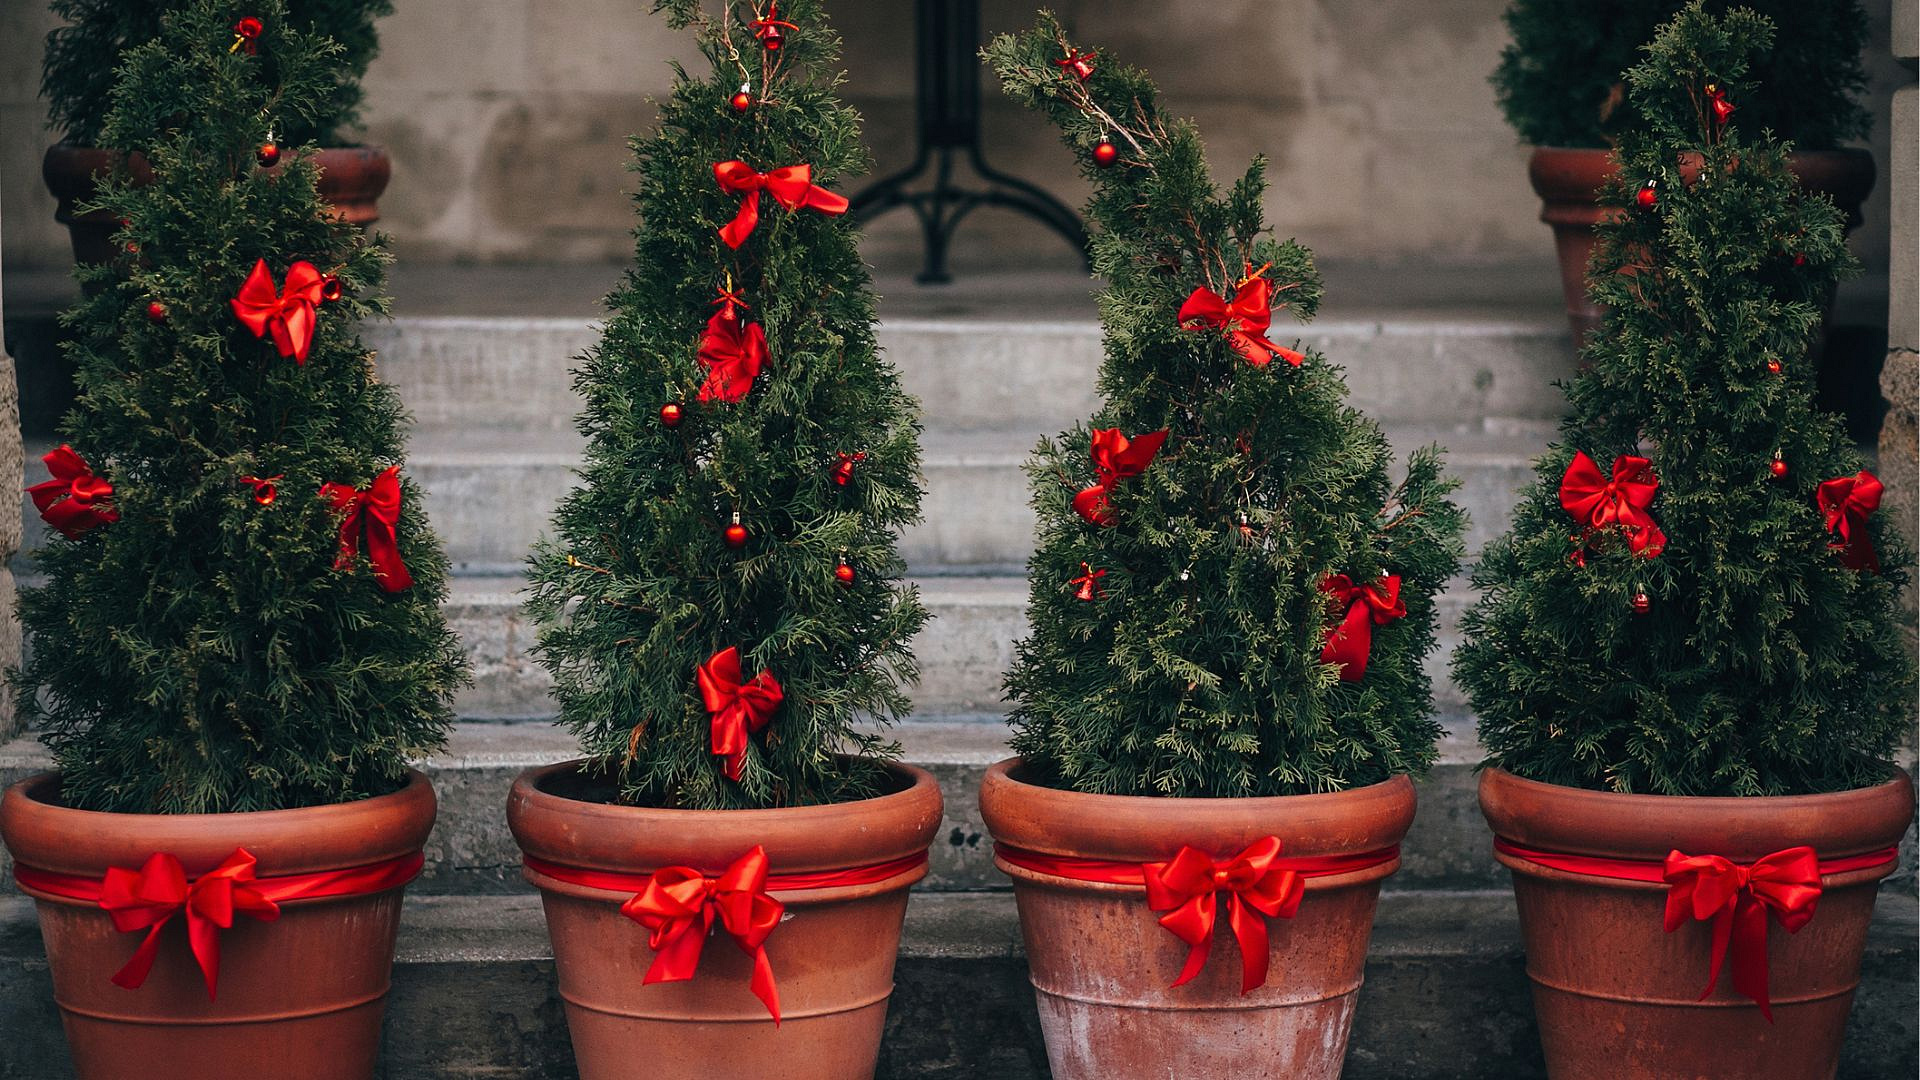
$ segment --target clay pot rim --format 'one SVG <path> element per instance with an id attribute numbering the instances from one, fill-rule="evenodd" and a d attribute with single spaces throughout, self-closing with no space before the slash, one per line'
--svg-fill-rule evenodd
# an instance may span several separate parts
<path id="1" fill-rule="evenodd" d="M 1279 836 L 1286 855 L 1351 854 L 1391 847 L 1402 841 L 1414 817 L 1416 799 L 1411 779 L 1403 773 L 1376 784 L 1337 792 L 1259 797 L 1201 798 L 1091 794 L 1037 784 L 1018 775 L 1025 767 L 1024 758 L 1012 757 L 989 766 L 980 789 L 981 812 L 995 841 L 1054 855 L 1147 862 L 1171 857 L 1183 844 L 1206 848 L 1214 855 L 1232 854 L 1266 835 Z"/>
<path id="2" fill-rule="evenodd" d="M 1914 814 L 1913 780 L 1903 769 L 1883 783 L 1853 790 L 1794 796 L 1685 796 L 1620 793 L 1533 781 L 1491 766 L 1481 770 L 1479 804 L 1495 834 L 1519 844 L 1555 852 L 1658 861 L 1675 848 L 1693 854 L 1717 854 L 1739 861 L 1751 861 L 1787 847 L 1808 843 L 1824 858 L 1866 853 L 1899 845 Z"/>
<path id="3" fill-rule="evenodd" d="M 1579 203 L 1591 203 L 1600 187 L 1615 173 L 1610 146 L 1534 146 L 1527 161 L 1528 178 L 1536 195 L 1546 201 L 1570 200 Z M 1788 156 L 1796 174 L 1812 172 L 1826 182 L 1808 185 L 1832 195 L 1841 202 L 1865 200 L 1877 178 L 1877 163 L 1870 148 L 1841 147 L 1822 150 L 1792 150 Z"/>

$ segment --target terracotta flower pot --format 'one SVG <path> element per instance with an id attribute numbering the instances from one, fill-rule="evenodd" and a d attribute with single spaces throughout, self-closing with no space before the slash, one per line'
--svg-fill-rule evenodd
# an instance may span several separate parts
<path id="1" fill-rule="evenodd" d="M 1268 798 L 1204 799 L 1089 795 L 1032 783 L 1017 757 L 989 768 L 980 795 L 981 811 L 998 848 L 995 864 L 1012 877 L 1053 1080 L 1117 1080 L 1176 1077 L 1285 1078 L 1299 1080 L 1339 1077 L 1363 970 L 1379 886 L 1399 865 L 1397 852 L 1363 870 L 1307 879 L 1294 916 L 1267 919 L 1269 971 L 1265 984 L 1242 994 L 1242 956 L 1222 899 L 1205 967 L 1186 985 L 1169 987 L 1188 960 L 1189 945 L 1162 926 L 1142 886 L 1073 879 L 1008 862 L 1010 848 L 1055 857 L 1137 864 L 1169 860 L 1186 845 L 1225 859 L 1268 836 L 1280 839 L 1282 857 L 1350 856 L 1396 848 L 1415 816 L 1414 788 L 1406 777 L 1343 793 Z"/>
<path id="2" fill-rule="evenodd" d="M 100 906 L 27 886 L 27 869 L 97 881 L 112 867 L 138 871 L 155 852 L 175 855 L 189 878 L 198 878 L 243 848 L 257 858 L 258 877 L 313 874 L 399 862 L 411 868 L 434 823 L 436 798 L 426 777 L 415 771 L 396 793 L 352 803 L 270 812 L 193 815 L 108 814 L 61 807 L 58 774 L 41 774 L 11 786 L 0 799 L 0 834 L 14 857 L 22 889 L 35 898 L 58 1005 L 79 1080 L 194 1080 L 225 1073 L 291 1080 L 351 1080 L 373 1076 L 405 882 L 363 894 L 283 901 L 275 922 L 235 914 L 232 927 L 218 932 L 217 998 L 211 999 L 188 942 L 184 915 L 175 914 L 160 932 L 155 963 L 141 986 L 131 990 L 111 981 L 142 943 L 144 931 L 121 933 Z"/>
<path id="3" fill-rule="evenodd" d="M 1712 1077 L 1716 1080 L 1830 1080 L 1836 1071 L 1846 1021 L 1859 973 L 1878 883 L 1896 864 L 1822 875 L 1814 917 L 1792 935 L 1769 917 L 1765 949 L 1773 1023 L 1733 987 L 1730 959 L 1711 996 L 1700 998 L 1709 976 L 1713 931 L 1709 923 L 1688 920 L 1670 934 L 1662 928 L 1667 884 L 1571 873 L 1501 851 L 1497 858 L 1512 871 L 1547 1069 L 1556 1080 L 1662 1080 L 1673 1077 Z M 1480 805 L 1497 836 L 1527 849 L 1658 865 L 1673 849 L 1694 856 L 1717 855 L 1744 866 L 1793 846 L 1811 845 L 1822 864 L 1897 846 L 1914 812 L 1914 788 L 1905 773 L 1875 788 L 1800 797 L 1694 798 L 1618 794 L 1537 783 L 1489 768 L 1480 782 Z"/>
<path id="4" fill-rule="evenodd" d="M 1537 147 L 1529 160 L 1529 179 L 1543 203 L 1541 219 L 1553 229 L 1566 309 L 1577 342 L 1582 342 L 1601 325 L 1605 310 L 1588 299 L 1585 281 L 1587 266 L 1596 242 L 1594 227 L 1610 213 L 1596 204 L 1597 191 L 1616 173 L 1606 148 Z M 1864 150 L 1799 151 L 1790 155 L 1790 168 L 1808 189 L 1830 196 L 1845 216 L 1848 233 L 1862 224 L 1861 207 L 1874 185 L 1875 167 L 1871 154 Z"/>
<path id="5" fill-rule="evenodd" d="M 924 857 L 941 820 L 942 802 L 936 780 L 922 769 L 894 764 L 891 793 L 851 803 L 768 810 L 690 811 L 610 804 L 610 785 L 581 773 L 581 761 L 530 769 L 517 779 L 509 796 L 508 821 L 529 863 L 525 875 L 541 892 L 581 1080 L 706 1080 L 733 1076 L 775 1080 L 848 1080 L 871 1077 L 876 1067 L 909 887 L 926 874 Z M 777 1026 L 751 988 L 755 963 L 720 924 L 706 940 L 691 980 L 643 983 L 656 958 L 647 928 L 621 912 L 640 887 L 596 888 L 568 879 L 601 872 L 642 882 L 652 872 L 680 866 L 716 876 L 758 844 L 771 860 L 767 894 L 786 906 L 784 915 L 763 943 L 783 1015 Z M 778 878 L 880 867 L 904 863 L 903 868 L 862 884 L 785 890 Z"/>
<path id="6" fill-rule="evenodd" d="M 60 144 L 49 147 L 43 160 L 43 180 L 57 201 L 56 220 L 68 226 L 77 264 L 94 266 L 111 260 L 117 252 L 111 238 L 118 226 L 114 218 L 103 211 L 77 212 L 77 207 L 94 197 L 95 176 L 110 171 L 115 156 L 114 151 Z M 377 200 L 391 178 L 391 161 L 385 149 L 375 146 L 323 148 L 313 153 L 320 171 L 319 196 L 333 207 L 341 219 L 364 227 L 378 220 Z M 128 161 L 136 183 L 150 183 L 153 174 L 143 155 L 135 152 Z"/>

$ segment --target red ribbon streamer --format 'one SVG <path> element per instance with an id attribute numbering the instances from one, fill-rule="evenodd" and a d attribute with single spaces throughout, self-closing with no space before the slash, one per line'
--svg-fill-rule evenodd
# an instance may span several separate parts
<path id="1" fill-rule="evenodd" d="M 215 998 L 219 961 L 219 931 L 231 928 L 238 913 L 265 922 L 279 918 L 279 904 L 290 901 L 373 894 L 405 885 L 419 874 L 425 856 L 418 852 L 377 863 L 337 870 L 256 878 L 256 858 L 244 848 L 237 848 L 219 867 L 189 880 L 179 859 L 168 852 L 154 852 L 139 871 L 112 866 L 102 879 L 64 874 L 16 864 L 13 872 L 18 885 L 29 891 L 95 904 L 107 911 L 120 933 L 147 932 L 130 961 L 111 977 L 114 983 L 130 990 L 142 986 L 155 962 L 162 928 L 184 912 L 190 949 L 202 973 L 210 1001 Z"/>
<path id="2" fill-rule="evenodd" d="M 94 527 L 119 520 L 118 512 L 108 503 L 114 494 L 112 484 L 94 473 L 90 465 L 68 445 L 64 444 L 43 456 L 43 462 L 53 478 L 31 486 L 26 489 L 43 520 L 70 539 L 76 539 Z"/>
<path id="3" fill-rule="evenodd" d="M 325 287 L 324 277 L 307 261 L 295 262 L 287 271 L 284 292 L 277 294 L 267 265 L 263 259 L 257 261 L 237 296 L 229 303 L 237 318 L 259 338 L 270 335 L 281 356 L 292 357 L 303 366 L 308 358 L 316 323 L 315 313 Z"/>
<path id="4" fill-rule="evenodd" d="M 1559 493 L 1561 506 L 1584 527 L 1575 561 L 1582 562 L 1586 543 L 1597 530 L 1621 528 L 1628 534 L 1631 551 L 1652 558 L 1662 552 L 1667 539 L 1648 510 L 1659 485 L 1648 458 L 1622 454 L 1614 460 L 1611 479 L 1603 478 L 1595 461 L 1583 452 L 1578 450 L 1564 473 Z"/>
<path id="5" fill-rule="evenodd" d="M 1119 481 L 1142 474 L 1160 450 L 1168 434 L 1166 429 L 1142 435 L 1130 440 L 1118 428 L 1093 430 L 1090 442 L 1090 454 L 1099 478 L 1096 484 L 1077 493 L 1073 501 L 1074 510 L 1094 525 L 1109 526 L 1115 521 L 1109 502 L 1109 494 Z"/>
<path id="6" fill-rule="evenodd" d="M 1363 678 L 1370 656 L 1372 628 L 1406 616 L 1407 610 L 1400 598 L 1401 577 L 1397 575 L 1385 575 L 1376 582 L 1363 586 L 1357 585 L 1345 574 L 1331 576 L 1322 581 L 1320 588 L 1335 604 L 1345 610 L 1340 624 L 1327 630 L 1321 663 L 1342 665 L 1339 676 L 1342 681 L 1357 682 Z"/>
<path id="7" fill-rule="evenodd" d="M 711 752 L 724 759 L 724 771 L 729 780 L 737 781 L 741 778 L 750 735 L 766 728 L 784 698 L 782 687 L 771 671 L 760 671 L 750 682 L 742 683 L 739 651 L 735 646 L 716 653 L 696 668 L 696 681 L 706 709 L 711 715 Z"/>
<path id="8" fill-rule="evenodd" d="M 1268 835 L 1231 858 L 1218 861 L 1187 844 L 1168 862 L 1138 863 L 1059 856 L 996 843 L 995 858 L 1026 870 L 1069 880 L 1145 887 L 1149 909 L 1163 913 L 1158 922 L 1190 947 L 1184 968 L 1169 988 L 1189 982 L 1205 967 L 1217 921 L 1220 893 L 1227 893 L 1228 923 L 1241 952 L 1243 995 L 1265 983 L 1270 966 L 1267 917 L 1292 918 L 1304 895 L 1304 880 L 1349 873 L 1389 863 L 1399 857 L 1397 846 L 1357 854 L 1280 858 L 1281 841 Z"/>
<path id="9" fill-rule="evenodd" d="M 1871 472 L 1863 470 L 1852 477 L 1841 477 L 1821 482 L 1816 493 L 1817 505 L 1825 517 L 1827 532 L 1838 534 L 1839 542 L 1830 544 L 1830 549 L 1843 551 L 1842 564 L 1852 569 L 1879 572 L 1880 564 L 1867 527 L 1867 518 L 1879 505 L 1883 490 L 1882 482 Z"/>
<path id="10" fill-rule="evenodd" d="M 763 174 L 755 171 L 742 160 L 730 160 L 713 166 L 716 181 L 725 192 L 746 196 L 734 218 L 719 230 L 720 237 L 730 248 L 739 249 L 759 223 L 760 194 L 764 190 L 790 212 L 806 208 L 830 215 L 838 215 L 847 212 L 848 199 L 811 183 L 811 165 L 801 164 L 779 168 Z"/>
<path id="11" fill-rule="evenodd" d="M 1758 1004 L 1765 1019 L 1772 1021 L 1768 984 L 1768 914 L 1793 934 L 1812 920 L 1822 888 L 1821 877 L 1878 867 L 1897 861 L 1898 849 L 1890 848 L 1822 862 L 1808 845 L 1786 848 L 1744 866 L 1718 855 L 1690 856 L 1674 849 L 1663 861 L 1621 859 L 1534 850 L 1496 836 L 1495 847 L 1500 853 L 1557 870 L 1606 879 L 1667 884 L 1663 929 L 1671 934 L 1690 919 L 1713 923 L 1709 978 L 1699 1000 L 1705 1000 L 1713 991 L 1724 963 L 1730 958 L 1734 990 Z"/>
<path id="12" fill-rule="evenodd" d="M 777 1025 L 781 1020 L 775 980 L 763 944 L 778 925 L 784 905 L 767 894 L 847 887 L 877 883 L 925 866 L 928 857 L 925 851 L 886 862 L 839 870 L 783 875 L 768 874 L 769 859 L 759 844 L 711 879 L 690 867 L 668 867 L 646 875 L 561 866 L 526 854 L 522 862 L 532 872 L 582 887 L 633 894 L 621 909 L 623 914 L 648 928 L 650 946 L 657 954 L 642 983 L 689 980 L 695 976 L 704 942 L 716 920 L 755 961 L 750 989 L 765 1005 Z"/>
<path id="13" fill-rule="evenodd" d="M 706 378 L 698 393 L 699 401 L 719 400 L 730 403 L 739 401 L 749 392 L 755 379 L 767 362 L 769 355 L 767 340 L 760 324 L 745 322 L 724 309 L 710 316 L 700 343 L 697 359 L 707 370 Z"/>
<path id="14" fill-rule="evenodd" d="M 1240 283 L 1231 303 L 1205 286 L 1197 286 L 1180 308 L 1177 317 L 1178 324 L 1188 330 L 1211 328 L 1224 331 L 1231 348 L 1251 365 L 1261 368 L 1278 356 L 1297 368 L 1306 359 L 1303 353 L 1273 344 L 1264 336 L 1271 322 L 1271 283 L 1255 273 Z"/>
<path id="15" fill-rule="evenodd" d="M 398 466 L 392 466 L 379 474 L 367 490 L 359 490 L 347 484 L 330 482 L 321 486 L 320 495 L 344 516 L 339 527 L 339 549 L 335 564 L 336 570 L 349 568 L 360 551 L 363 534 L 368 557 L 373 566 L 376 581 L 383 590 L 390 593 L 402 591 L 412 585 L 412 578 L 400 555 L 397 542 L 397 529 L 402 505 Z"/>

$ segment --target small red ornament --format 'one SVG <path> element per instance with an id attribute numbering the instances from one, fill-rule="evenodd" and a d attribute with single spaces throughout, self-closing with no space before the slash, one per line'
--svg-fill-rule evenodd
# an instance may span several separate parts
<path id="1" fill-rule="evenodd" d="M 753 103 L 748 84 L 742 84 L 741 88 L 730 97 L 730 106 L 734 111 L 743 113 L 749 110 Z"/>
<path id="2" fill-rule="evenodd" d="M 661 406 L 659 414 L 661 423 L 668 428 L 677 428 L 683 419 L 683 410 L 681 404 L 674 402 L 670 402 Z"/>
<path id="3" fill-rule="evenodd" d="M 276 475 L 262 479 L 252 476 L 242 476 L 238 482 L 253 487 L 253 500 L 261 506 L 271 505 L 277 497 L 277 483 L 284 475 Z"/>
<path id="4" fill-rule="evenodd" d="M 845 560 L 844 554 L 838 562 L 834 570 L 835 579 L 842 587 L 850 587 L 854 584 L 856 577 L 856 572 Z"/>
<path id="5" fill-rule="evenodd" d="M 343 294 L 343 288 L 337 276 L 329 274 L 323 277 L 321 288 L 321 300 L 328 302 L 334 302 L 340 300 Z"/>
<path id="6" fill-rule="evenodd" d="M 137 242 L 129 241 L 124 244 L 124 252 L 130 255 L 139 253 L 140 247 Z"/>
<path id="7" fill-rule="evenodd" d="M 1787 475 L 1789 470 L 1787 465 L 1782 458 L 1776 455 L 1769 467 L 1773 477 L 1778 478 L 1783 478 Z"/>
<path id="8" fill-rule="evenodd" d="M 855 465 L 866 459 L 866 453 L 862 451 L 851 454 L 840 452 L 836 453 L 838 460 L 831 472 L 831 479 L 835 485 L 844 487 L 849 485 L 853 475 Z"/>
<path id="9" fill-rule="evenodd" d="M 1064 58 L 1053 61 L 1054 65 L 1070 73 L 1079 81 L 1083 83 L 1094 73 L 1093 61 L 1098 57 L 1096 52 L 1082 52 L 1078 50 L 1070 49 Z"/>
<path id="10" fill-rule="evenodd" d="M 229 49 L 229 53 L 244 49 L 248 55 L 256 55 L 258 50 L 258 39 L 264 29 L 264 23 L 258 18 L 249 16 L 239 19 L 233 26 L 234 40 Z"/>
<path id="11" fill-rule="evenodd" d="M 1783 369 L 1782 362 L 1776 357 L 1768 358 L 1767 365 L 1767 370 L 1772 374 L 1780 374 Z"/>
<path id="12" fill-rule="evenodd" d="M 1650 610 L 1650 597 L 1643 591 L 1637 591 L 1631 599 L 1632 612 L 1637 616 L 1645 616 Z"/>
<path id="13" fill-rule="evenodd" d="M 1103 135 L 1094 145 L 1092 149 L 1092 159 L 1098 167 L 1105 168 L 1111 167 L 1118 159 L 1119 155 L 1118 147 L 1107 137 Z"/>
<path id="14" fill-rule="evenodd" d="M 270 168 L 276 165 L 281 155 L 280 149 L 276 143 L 270 140 L 259 146 L 256 154 L 259 165 L 264 168 Z"/>
<path id="15" fill-rule="evenodd" d="M 1649 180 L 1636 192 L 1635 199 L 1640 208 L 1651 209 L 1656 205 L 1658 200 L 1656 181 Z"/>
<path id="16" fill-rule="evenodd" d="M 778 19 L 777 4 L 770 3 L 764 18 L 754 20 L 750 25 L 755 36 L 768 52 L 777 51 L 784 45 L 784 30 L 798 30 L 797 25 Z"/>
<path id="17" fill-rule="evenodd" d="M 168 308 L 162 303 L 156 300 L 148 303 L 146 313 L 149 320 L 155 323 L 162 323 L 168 318 Z"/>
<path id="18" fill-rule="evenodd" d="M 744 547 L 749 538 L 748 530 L 740 521 L 740 516 L 737 512 L 733 514 L 732 521 L 724 531 L 724 537 L 727 544 L 731 547 L 736 549 Z"/>
<path id="19" fill-rule="evenodd" d="M 1715 84 L 1709 83 L 1704 89 L 1717 126 L 1724 126 L 1730 119 L 1736 108 L 1728 99 L 1725 91 Z"/>
<path id="20" fill-rule="evenodd" d="M 1804 267 L 1808 261 L 1807 257 L 1802 253 L 1795 253 L 1792 257 L 1792 265 L 1796 267 Z"/>
<path id="21" fill-rule="evenodd" d="M 1105 594 L 1098 582 L 1108 573 L 1105 569 L 1094 570 L 1087 562 L 1080 563 L 1082 574 L 1070 580 L 1069 584 L 1076 585 L 1075 598 L 1082 601 L 1093 601 Z"/>

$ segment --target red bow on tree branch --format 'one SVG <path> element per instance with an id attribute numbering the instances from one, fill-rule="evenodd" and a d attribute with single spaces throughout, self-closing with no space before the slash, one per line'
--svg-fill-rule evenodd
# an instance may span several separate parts
<path id="1" fill-rule="evenodd" d="M 755 379 L 768 360 L 768 345 L 763 328 L 757 323 L 747 323 L 723 309 L 710 316 L 701 340 L 697 357 L 708 372 L 698 394 L 699 401 L 737 402 L 749 392 Z"/>
<path id="2" fill-rule="evenodd" d="M 1615 527 L 1626 531 L 1632 552 L 1650 557 L 1659 555 L 1667 539 L 1648 510 L 1659 485 L 1647 458 L 1621 454 L 1614 461 L 1611 480 L 1603 478 L 1595 461 L 1578 450 L 1564 473 L 1559 494 L 1562 507 L 1584 526 L 1574 561 L 1583 563 L 1586 544 L 1595 532 Z"/>
<path id="3" fill-rule="evenodd" d="M 1264 335 L 1271 322 L 1271 284 L 1262 274 L 1264 269 L 1241 280 L 1231 303 L 1205 286 L 1197 286 L 1178 311 L 1177 321 L 1184 329 L 1195 330 L 1209 328 L 1224 331 L 1231 348 L 1251 365 L 1261 368 L 1277 355 L 1298 368 L 1306 358 L 1303 353 L 1278 346 L 1267 340 Z"/>
<path id="4" fill-rule="evenodd" d="M 711 715 L 711 753 L 724 759 L 724 771 L 729 780 L 738 781 L 742 773 L 750 735 L 766 728 L 784 698 L 782 687 L 772 672 L 762 670 L 748 683 L 742 684 L 739 650 L 729 646 L 696 667 L 696 681 L 706 709 Z"/>
<path id="5" fill-rule="evenodd" d="M 1819 863 L 1813 847 L 1798 846 L 1771 854 L 1748 866 L 1740 866 L 1719 855 L 1687 856 L 1676 850 L 1667 855 L 1663 877 L 1669 884 L 1663 925 L 1670 934 L 1690 918 L 1714 924 L 1709 979 L 1701 1000 L 1712 993 L 1724 961 L 1731 955 L 1734 990 L 1758 1004 L 1763 1015 L 1771 1022 L 1767 954 L 1769 913 L 1790 933 L 1795 933 L 1814 918 L 1816 903 L 1822 891 Z"/>
<path id="6" fill-rule="evenodd" d="M 1183 971 L 1171 986 L 1181 986 L 1199 974 L 1207 961 L 1216 924 L 1219 894 L 1226 893 L 1228 923 L 1241 950 L 1243 995 L 1265 983 L 1269 965 L 1269 937 L 1266 917 L 1292 918 L 1301 902 L 1305 885 L 1296 871 L 1275 866 L 1282 847 L 1277 836 L 1260 839 L 1230 859 L 1215 863 L 1205 852 L 1184 845 L 1171 862 L 1145 864 L 1143 877 L 1151 910 L 1165 912 L 1158 922 L 1190 947 Z"/>
<path id="7" fill-rule="evenodd" d="M 778 1025 L 781 1018 L 776 982 L 763 944 L 780 922 L 785 906 L 765 892 L 769 861 L 763 847 L 757 844 L 714 879 L 688 867 L 669 867 L 656 871 L 639 893 L 622 905 L 621 912 L 650 930 L 649 945 L 656 953 L 642 984 L 689 980 L 695 976 L 705 941 L 716 921 L 754 961 L 750 987 Z"/>
<path id="8" fill-rule="evenodd" d="M 1864 569 L 1878 573 L 1880 565 L 1867 528 L 1867 517 L 1878 507 L 1884 486 L 1873 473 L 1863 470 L 1852 477 L 1841 477 L 1822 482 L 1816 490 L 1817 505 L 1824 515 L 1827 531 L 1838 535 L 1839 541 L 1829 545 L 1831 549 L 1844 551 L 1842 564 L 1854 570 Z"/>
<path id="9" fill-rule="evenodd" d="M 102 883 L 99 905 L 108 912 L 117 930 L 123 933 L 146 930 L 146 936 L 128 963 L 111 978 L 115 984 L 132 990 L 143 985 L 156 959 L 161 928 L 176 915 L 185 912 L 189 945 L 201 970 L 210 1000 L 215 996 L 219 962 L 219 931 L 232 927 L 236 912 L 264 922 L 279 918 L 279 907 L 255 886 L 255 857 L 239 848 L 218 867 L 189 884 L 180 860 L 165 852 L 152 854 L 138 872 L 118 867 L 108 868 Z"/>
<path id="10" fill-rule="evenodd" d="M 1342 665 L 1339 676 L 1342 681 L 1355 682 L 1362 680 L 1370 657 L 1372 628 L 1406 616 L 1406 607 L 1399 597 L 1401 578 L 1397 575 L 1384 575 L 1376 582 L 1363 586 L 1357 585 L 1345 574 L 1329 576 L 1319 586 L 1344 613 L 1341 623 L 1327 630 L 1320 662 Z"/>
<path id="11" fill-rule="evenodd" d="M 360 490 L 346 484 L 329 482 L 319 492 L 343 518 L 339 527 L 339 548 L 335 569 L 349 569 L 360 550 L 362 537 L 379 587 L 392 594 L 412 585 L 412 578 L 401 557 L 397 542 L 397 529 L 402 503 L 398 465 L 381 472 L 367 490 Z"/>
<path id="12" fill-rule="evenodd" d="M 236 298 L 230 301 L 231 308 L 242 323 L 259 337 L 270 335 L 281 356 L 294 358 L 303 366 L 308 357 L 316 322 L 316 309 L 322 298 L 326 279 L 307 261 L 296 262 L 287 271 L 284 293 L 276 294 L 272 278 L 264 260 L 258 260 Z"/>
<path id="13" fill-rule="evenodd" d="M 1142 435 L 1130 440 L 1118 429 L 1094 429 L 1090 442 L 1090 454 L 1099 478 L 1096 484 L 1077 493 L 1073 501 L 1074 510 L 1094 525 L 1107 526 L 1113 524 L 1114 519 L 1109 502 L 1109 494 L 1119 481 L 1142 474 L 1160 450 L 1168 434 L 1166 429 Z"/>
<path id="14" fill-rule="evenodd" d="M 114 492 L 112 485 L 94 473 L 89 464 L 68 445 L 63 445 L 43 456 L 43 462 L 53 478 L 28 487 L 27 491 L 43 519 L 69 539 L 76 539 L 94 527 L 119 520 L 118 512 L 109 504 Z"/>
<path id="15" fill-rule="evenodd" d="M 788 210 L 797 211 L 805 207 L 828 215 L 838 215 L 847 212 L 848 199 L 811 183 L 811 165 L 801 164 L 779 168 L 763 174 L 755 171 L 743 161 L 731 160 L 714 164 L 714 175 L 721 188 L 730 193 L 746 195 L 734 218 L 719 230 L 720 238 L 731 248 L 739 248 L 758 225 L 760 197 L 763 190 Z"/>

